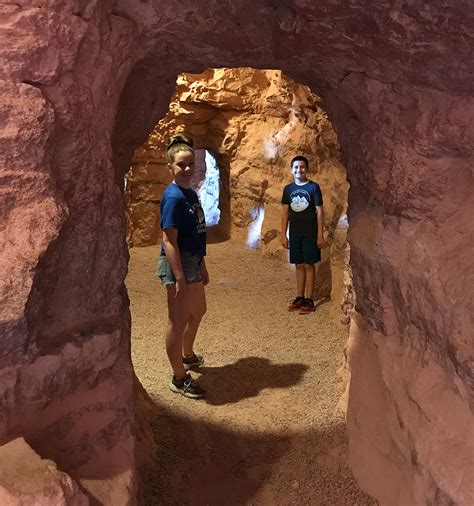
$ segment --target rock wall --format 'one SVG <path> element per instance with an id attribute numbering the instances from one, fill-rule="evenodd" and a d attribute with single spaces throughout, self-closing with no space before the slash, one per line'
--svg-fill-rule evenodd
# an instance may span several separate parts
<path id="1" fill-rule="evenodd" d="M 132 504 L 134 493 L 134 458 L 132 372 L 129 347 L 130 319 L 124 282 L 127 266 L 127 249 L 123 234 L 124 218 L 121 190 L 114 184 L 110 142 L 121 86 L 111 86 L 111 76 L 123 82 L 130 71 L 122 59 L 130 52 L 136 32 L 131 23 L 111 14 L 109 5 L 99 2 L 22 2 L 1 5 L 2 41 L 1 90 L 4 120 L 0 127 L 1 226 L 0 231 L 1 271 L 0 294 L 0 444 L 21 435 L 41 457 L 52 460 L 82 486 L 92 498 L 106 504 Z"/>
<path id="2" fill-rule="evenodd" d="M 470 0 L 434 0 L 428 3 L 352 0 L 290 1 L 202 0 L 175 5 L 164 1 L 31 0 L 2 5 L 2 62 L 0 73 L 3 109 L 0 139 L 1 214 L 0 355 L 0 442 L 22 435 L 36 452 L 55 461 L 94 498 L 105 504 L 134 503 L 132 367 L 130 362 L 128 300 L 123 284 L 127 259 L 121 187 L 134 150 L 143 143 L 167 109 L 177 74 L 217 67 L 278 68 L 319 95 L 337 133 L 351 186 L 348 207 L 352 268 L 357 301 L 349 353 L 351 368 L 348 420 L 353 469 L 361 485 L 383 504 L 472 504 L 472 367 L 471 322 L 474 118 L 472 45 L 474 8 Z"/>
<path id="3" fill-rule="evenodd" d="M 220 166 L 221 192 L 220 202 L 221 220 L 217 233 L 247 243 L 250 229 L 254 225 L 257 210 L 264 213 L 259 247 L 266 255 L 286 254 L 280 245 L 280 230 L 281 196 L 284 185 L 293 180 L 289 168 L 291 159 L 297 154 L 305 154 L 310 161 L 310 177 L 320 184 L 324 198 L 328 249 L 323 251 L 323 258 L 317 282 L 316 298 L 330 297 L 332 284 L 331 279 L 330 248 L 336 226 L 347 203 L 348 184 L 346 180 L 346 172 L 340 161 L 339 147 L 335 133 L 320 104 L 320 100 L 306 86 L 300 85 L 277 70 L 257 70 L 249 68 L 227 69 L 209 69 L 200 74 L 181 74 L 167 114 L 156 126 L 145 144 L 135 151 L 132 168 L 127 175 L 129 191 L 129 244 L 135 246 L 147 246 L 161 241 L 159 222 L 159 204 L 162 193 L 171 178 L 166 163 L 166 143 L 172 133 L 183 130 L 193 137 L 197 148 L 208 149 L 215 155 Z M 333 268 L 341 267 L 333 261 Z"/>
<path id="4" fill-rule="evenodd" d="M 348 419 L 353 468 L 361 484 L 369 490 L 377 490 L 377 498 L 384 504 L 469 504 L 472 500 L 473 447 L 472 388 L 472 345 L 470 339 L 471 301 L 465 298 L 472 275 L 472 221 L 467 215 L 473 210 L 472 175 L 473 150 L 472 97 L 450 96 L 435 89 L 401 97 L 397 86 L 363 78 L 355 75 L 347 86 L 351 90 L 358 83 L 377 104 L 376 115 L 360 113 L 361 145 L 370 136 L 372 161 L 363 181 L 361 172 L 354 174 L 349 200 L 351 260 L 356 296 L 356 314 L 351 331 L 349 358 L 352 374 L 349 396 Z M 388 164 L 379 159 L 381 152 L 391 155 Z M 378 129 L 382 121 L 392 136 Z M 358 155 L 351 149 L 354 163 Z M 371 461 L 370 469 L 361 466 Z"/>
<path id="5" fill-rule="evenodd" d="M 40 506 L 49 506 L 53 504 L 59 506 L 86 506 L 90 504 L 89 500 L 81 491 L 77 484 L 67 474 L 60 472 L 54 462 L 43 459 L 30 448 L 23 438 L 19 438 L 0 447 L 0 503 L 4 506 L 31 505 Z"/>

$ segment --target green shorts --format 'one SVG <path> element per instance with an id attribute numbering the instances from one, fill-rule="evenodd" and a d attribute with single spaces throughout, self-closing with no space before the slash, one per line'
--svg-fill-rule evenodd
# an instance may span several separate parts
<path id="1" fill-rule="evenodd" d="M 203 257 L 187 252 L 183 252 L 181 255 L 181 262 L 187 284 L 201 282 L 202 280 L 201 266 Z M 163 286 L 165 286 L 176 283 L 176 281 L 166 256 L 160 256 L 157 263 L 156 274 L 160 279 Z"/>

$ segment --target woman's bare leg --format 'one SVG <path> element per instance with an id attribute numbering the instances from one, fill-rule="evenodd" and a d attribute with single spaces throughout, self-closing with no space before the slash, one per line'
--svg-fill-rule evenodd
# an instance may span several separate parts
<path id="1" fill-rule="evenodd" d="M 183 333 L 182 346 L 182 350 L 183 356 L 192 356 L 193 352 L 193 347 L 197 332 L 202 319 L 207 310 L 204 286 L 202 282 L 197 283 L 192 283 L 187 286 L 189 297 L 189 305 L 190 311 L 188 321 Z"/>
<path id="2" fill-rule="evenodd" d="M 182 359 L 183 337 L 184 332 L 189 320 L 190 315 L 189 306 L 189 296 L 187 288 L 176 295 L 176 288 L 173 283 L 172 285 L 167 285 L 168 307 L 168 311 L 169 319 L 166 334 L 166 350 L 175 378 L 179 380 L 185 377 L 187 373 L 184 369 Z"/>

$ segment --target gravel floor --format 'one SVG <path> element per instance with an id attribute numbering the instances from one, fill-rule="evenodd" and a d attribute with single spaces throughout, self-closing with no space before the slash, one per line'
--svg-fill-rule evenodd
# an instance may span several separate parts
<path id="1" fill-rule="evenodd" d="M 194 373 L 207 392 L 206 400 L 194 401 L 169 391 L 171 372 L 164 350 L 164 329 L 166 322 L 166 293 L 154 276 L 157 248 L 132 248 L 127 283 L 132 309 L 132 354 L 136 373 L 152 402 L 149 414 L 157 451 L 141 471 L 141 503 L 147 505 L 357 505 L 376 504 L 358 488 L 347 465 L 347 441 L 343 414 L 336 409 L 342 387 L 336 372 L 341 363 L 343 348 L 347 340 L 347 329 L 331 319 L 334 309 L 330 303 L 322 304 L 314 314 L 304 315 L 286 312 L 286 306 L 294 291 L 294 273 L 286 263 L 266 258 L 235 243 L 229 241 L 209 245 L 207 261 L 211 282 L 207 289 L 208 312 L 202 322 L 195 349 L 205 355 L 205 365 Z"/>

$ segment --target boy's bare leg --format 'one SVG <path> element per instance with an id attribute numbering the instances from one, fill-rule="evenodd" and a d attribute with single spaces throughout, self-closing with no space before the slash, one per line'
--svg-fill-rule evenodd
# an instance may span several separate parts
<path id="1" fill-rule="evenodd" d="M 190 308 L 190 315 L 186 326 L 184 330 L 182 342 L 182 352 L 183 356 L 191 356 L 193 353 L 193 346 L 200 323 L 207 309 L 203 282 L 193 283 L 186 286 L 189 294 Z"/>
<path id="2" fill-rule="evenodd" d="M 187 373 L 184 368 L 182 360 L 183 335 L 189 319 L 189 310 L 188 297 L 187 293 L 180 292 L 176 298 L 176 288 L 174 284 L 167 286 L 168 304 L 168 309 L 169 319 L 166 334 L 166 350 L 175 378 L 179 380 L 185 377 Z"/>
<path id="3" fill-rule="evenodd" d="M 306 276 L 305 264 L 296 264 L 296 270 L 297 292 L 297 296 L 304 297 L 305 292 Z"/>
<path id="4" fill-rule="evenodd" d="M 305 298 L 313 299 L 314 286 L 315 278 L 315 264 L 304 264 L 305 280 L 304 290 L 304 294 Z"/>

